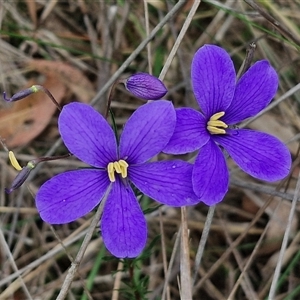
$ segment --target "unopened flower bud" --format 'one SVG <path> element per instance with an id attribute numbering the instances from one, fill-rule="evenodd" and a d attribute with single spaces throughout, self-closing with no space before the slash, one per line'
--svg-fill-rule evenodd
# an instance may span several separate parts
<path id="1" fill-rule="evenodd" d="M 10 102 L 14 102 L 25 98 L 30 95 L 39 91 L 40 89 L 38 85 L 33 85 L 32 87 L 22 90 L 13 95 L 11 98 L 7 98 L 6 93 L 7 92 L 3 92 L 3 97 L 5 101 Z"/>
<path id="2" fill-rule="evenodd" d="M 162 81 L 158 79 L 158 78 L 147 73 L 138 73 L 131 76 L 124 81 L 125 86 L 127 90 L 133 94 L 133 95 L 145 100 L 157 100 L 162 98 L 167 92 L 167 90 L 165 86 Z"/>
<path id="3" fill-rule="evenodd" d="M 8 194 L 10 193 L 21 186 L 25 181 L 28 177 L 31 171 L 32 170 L 34 169 L 36 165 L 31 161 L 24 167 L 23 167 L 14 180 L 10 188 L 5 188 L 5 192 Z"/>

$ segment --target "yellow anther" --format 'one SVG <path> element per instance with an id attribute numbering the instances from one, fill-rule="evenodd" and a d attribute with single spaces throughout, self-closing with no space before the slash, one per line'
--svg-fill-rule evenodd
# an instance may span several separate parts
<path id="1" fill-rule="evenodd" d="M 119 160 L 120 167 L 121 165 L 123 168 L 127 168 L 129 166 L 127 162 L 124 160 Z"/>
<path id="2" fill-rule="evenodd" d="M 218 120 L 211 120 L 209 121 L 208 121 L 207 125 L 211 127 L 215 127 L 228 128 L 228 125 L 222 121 Z"/>
<path id="3" fill-rule="evenodd" d="M 124 160 L 118 160 L 120 161 L 111 162 L 108 164 L 107 169 L 109 178 L 111 182 L 115 182 L 115 172 L 119 174 L 121 174 L 122 178 L 126 178 L 127 177 L 127 173 L 128 163 Z"/>
<path id="4" fill-rule="evenodd" d="M 216 128 L 218 127 L 207 126 L 208 131 L 212 134 L 226 134 L 226 131 L 224 129 Z"/>
<path id="5" fill-rule="evenodd" d="M 222 112 L 217 113 L 213 115 L 210 119 L 212 121 L 218 120 L 219 118 L 225 115 L 225 112 L 222 111 Z"/>
<path id="6" fill-rule="evenodd" d="M 208 130 L 210 134 L 226 134 L 226 132 L 225 128 L 228 128 L 228 125 L 224 122 L 218 119 L 225 115 L 225 112 L 220 112 L 215 114 L 214 114 L 207 123 L 207 130 Z"/>
<path id="7" fill-rule="evenodd" d="M 111 182 L 115 182 L 114 166 L 114 163 L 112 162 L 110 162 L 107 167 L 108 175 Z"/>
<path id="8" fill-rule="evenodd" d="M 13 152 L 11 151 L 9 151 L 9 159 L 12 165 L 16 170 L 21 171 L 22 169 L 22 168 L 18 162 Z"/>
<path id="9" fill-rule="evenodd" d="M 119 174 L 122 172 L 121 167 L 119 163 L 120 162 L 114 162 L 113 164 L 115 171 Z"/>
<path id="10" fill-rule="evenodd" d="M 127 172 L 128 164 L 127 162 L 123 160 L 119 160 L 119 164 L 121 168 L 121 174 L 122 178 L 126 178 L 127 176 Z"/>

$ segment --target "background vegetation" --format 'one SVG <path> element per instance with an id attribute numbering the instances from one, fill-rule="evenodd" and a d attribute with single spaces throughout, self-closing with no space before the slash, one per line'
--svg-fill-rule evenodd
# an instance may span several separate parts
<path id="1" fill-rule="evenodd" d="M 281 182 L 272 184 L 255 180 L 244 173 L 229 160 L 231 175 L 230 190 L 223 202 L 212 209 L 202 204 L 182 210 L 168 207 L 157 208 L 157 204 L 142 197 L 141 202 L 147 218 L 149 233 L 147 248 L 139 259 L 118 261 L 106 251 L 97 227 L 83 256 L 77 256 L 95 213 L 90 214 L 72 223 L 53 227 L 41 221 L 35 207 L 34 196 L 40 185 L 55 174 L 83 165 L 73 157 L 39 165 L 23 187 L 9 195 L 5 194 L 4 187 L 9 187 L 17 173 L 7 161 L 7 148 L 14 151 L 23 165 L 36 157 L 67 154 L 67 150 L 60 140 L 57 125 L 58 110 L 42 92 L 15 104 L 0 103 L 0 135 L 5 143 L 0 155 L 0 299 L 137 299 L 192 299 L 232 299 L 300 299 L 299 203 L 299 137 L 300 123 L 299 106 L 300 96 L 299 92 L 300 2 L 296 0 L 253 1 L 247 0 L 206 1 L 120 0 L 113 1 L 91 0 L 31 0 L 23 1 L 3 0 L 0 4 L 0 91 L 11 95 L 36 83 L 47 87 L 61 105 L 75 100 L 93 104 L 100 112 L 104 112 L 110 89 L 115 80 L 137 72 L 148 72 L 160 77 L 169 89 L 166 99 L 172 100 L 176 107 L 187 106 L 197 107 L 190 84 L 190 64 L 196 49 L 207 43 L 220 45 L 230 53 L 238 71 L 252 42 L 256 45 L 253 60 L 268 59 L 280 76 L 280 87 L 271 105 L 256 118 L 242 125 L 273 134 L 286 142 L 292 154 L 294 163 L 290 176 Z M 132 112 L 144 103 L 132 96 L 119 84 L 114 90 L 112 106 L 119 130 Z"/>

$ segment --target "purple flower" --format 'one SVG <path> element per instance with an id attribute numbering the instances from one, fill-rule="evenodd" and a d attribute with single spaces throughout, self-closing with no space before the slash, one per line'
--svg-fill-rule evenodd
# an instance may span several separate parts
<path id="1" fill-rule="evenodd" d="M 291 165 L 291 156 L 286 146 L 275 137 L 265 133 L 246 129 L 237 129 L 233 125 L 255 115 L 267 106 L 276 93 L 278 86 L 278 76 L 267 60 L 257 61 L 236 83 L 236 76 L 233 63 L 230 57 L 222 48 L 212 45 L 205 45 L 198 50 L 193 59 L 191 70 L 191 76 L 195 97 L 203 113 L 190 108 L 181 108 L 176 111 L 177 117 L 177 124 L 173 136 L 168 145 L 163 151 L 167 153 L 180 154 L 194 151 L 200 149 L 194 165 L 192 178 L 194 190 L 198 197 L 209 206 L 221 201 L 228 190 L 229 180 L 229 174 L 224 155 L 220 147 L 224 149 L 239 166 L 244 171 L 254 177 L 262 180 L 275 181 L 283 178 L 288 175 Z"/>
<path id="2" fill-rule="evenodd" d="M 126 79 L 125 78 L 124 84 L 127 90 L 133 94 L 134 95 L 142 99 L 147 100 L 157 100 L 162 98 L 167 92 L 167 90 L 163 82 L 156 77 L 146 73 L 138 73 L 133 75 Z"/>
<path id="3" fill-rule="evenodd" d="M 146 243 L 147 233 L 146 223 L 143 213 L 130 184 L 135 185 L 141 192 L 161 203 L 173 206 L 191 205 L 200 202 L 194 193 L 191 180 L 192 172 L 192 164 L 179 160 L 155 162 L 146 162 L 159 153 L 167 144 L 174 130 L 176 122 L 176 114 L 172 103 L 164 100 L 160 100 L 142 106 L 135 111 L 129 119 L 124 128 L 118 144 L 112 129 L 105 119 L 90 106 L 78 103 L 72 103 L 64 106 L 58 121 L 60 133 L 65 144 L 71 153 L 84 162 L 92 166 L 91 168 L 69 171 L 55 176 L 43 184 L 36 196 L 36 206 L 43 220 L 52 224 L 62 224 L 76 220 L 94 209 L 100 202 L 110 184 L 112 184 L 112 189 L 105 204 L 101 224 L 101 229 L 104 242 L 108 250 L 114 255 L 121 258 L 128 257 L 134 257 L 140 254 Z"/>

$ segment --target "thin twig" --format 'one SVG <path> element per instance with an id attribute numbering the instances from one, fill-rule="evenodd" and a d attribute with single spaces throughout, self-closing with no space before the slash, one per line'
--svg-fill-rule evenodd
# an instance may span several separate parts
<path id="1" fill-rule="evenodd" d="M 254 290 L 253 286 L 248 275 L 246 273 L 245 276 L 241 277 L 240 275 L 240 282 L 243 290 L 246 296 L 246 299 L 258 299 L 257 295 Z M 224 229 L 224 233 L 228 244 L 232 244 L 233 240 L 229 233 L 226 225 L 218 210 L 217 211 L 218 215 L 220 224 Z M 234 248 L 232 252 L 235 259 L 241 272 L 242 272 L 243 268 L 243 260 L 240 253 L 239 253 L 238 249 Z M 233 300 L 234 298 L 234 291 L 233 293 L 234 288 L 230 291 L 230 295 L 226 298 L 229 300 Z"/>
<path id="2" fill-rule="evenodd" d="M 20 275 L 26 273 L 35 268 L 39 266 L 43 263 L 48 261 L 48 260 L 53 258 L 53 257 L 59 253 L 64 249 L 61 244 L 58 244 L 57 246 L 49 251 L 41 257 L 30 263 L 12 274 L 7 276 L 1 280 L 0 281 L 0 287 L 2 287 L 18 277 Z M 87 232 L 87 230 L 82 231 L 82 227 L 85 227 L 83 226 L 82 226 L 71 235 L 75 235 L 71 238 L 70 236 L 63 241 L 65 247 L 66 247 L 76 242 L 85 236 Z M 2 294 L 0 294 L 0 299 L 2 299 Z"/>
<path id="3" fill-rule="evenodd" d="M 144 5 L 145 23 L 146 33 L 148 37 L 150 33 L 149 21 L 149 17 L 148 2 L 147 0 L 146 0 L 143 1 Z M 150 41 L 147 45 L 147 54 L 148 66 L 149 74 L 152 74 L 152 63 L 151 48 L 151 44 Z"/>
<path id="4" fill-rule="evenodd" d="M 258 211 L 254 219 L 249 223 L 245 229 L 233 242 L 226 250 L 218 260 L 215 264 L 210 267 L 209 272 L 206 273 L 197 284 L 194 289 L 196 292 L 204 283 L 204 282 L 212 276 L 216 271 L 228 257 L 236 247 L 237 247 L 247 234 L 251 227 L 254 226 L 259 219 L 265 211 L 266 207 L 268 207 L 268 206 L 272 200 L 272 198 L 269 198 Z"/>
<path id="5" fill-rule="evenodd" d="M 117 267 L 116 275 L 113 288 L 111 300 L 118 300 L 120 292 L 120 288 L 122 276 L 122 272 L 123 268 L 124 265 L 123 260 L 120 260 Z"/>
<path id="6" fill-rule="evenodd" d="M 106 201 L 109 195 L 112 185 L 110 185 L 107 190 L 99 206 L 86 234 L 82 244 L 77 254 L 75 259 L 72 263 L 67 275 L 61 288 L 61 290 L 56 300 L 64 300 L 67 295 L 81 261 L 87 248 L 96 227 L 99 223 L 104 207 Z"/>
<path id="7" fill-rule="evenodd" d="M 234 299 L 235 294 L 244 276 L 246 276 L 248 277 L 246 273 L 251 265 L 254 261 L 254 258 L 258 251 L 259 247 L 261 247 L 261 245 L 265 237 L 265 236 L 269 230 L 271 222 L 269 221 L 267 225 L 261 235 L 259 239 L 256 243 L 254 248 L 243 269 L 240 275 L 231 291 L 229 297 L 228 295 L 228 299 Z M 274 213 L 275 215 L 280 205 L 280 202 L 278 202 L 278 204 L 274 211 Z"/>
<path id="8" fill-rule="evenodd" d="M 299 171 L 297 183 L 294 196 L 291 207 L 287 225 L 286 228 L 283 238 L 281 249 L 279 254 L 278 263 L 277 263 L 272 282 L 270 290 L 268 300 L 273 300 L 275 297 L 276 290 L 277 286 L 276 287 L 279 278 L 283 261 L 288 242 L 292 225 L 293 219 L 295 213 L 298 200 L 300 191 L 300 173 Z"/>
<path id="9" fill-rule="evenodd" d="M 181 289 L 180 291 L 181 299 L 192 299 L 192 287 L 190 269 L 190 262 L 189 239 L 189 234 L 187 218 L 187 208 L 182 206 L 181 211 L 181 221 L 182 225 L 181 244 L 180 267 L 180 285 Z"/>
<path id="10" fill-rule="evenodd" d="M 171 256 L 167 273 L 165 276 L 164 286 L 162 295 L 161 299 L 164 300 L 166 295 L 167 289 L 170 279 L 172 271 L 173 266 L 178 249 L 181 238 L 182 231 L 182 227 L 181 226 L 177 234 L 173 249 Z"/>
<path id="11" fill-rule="evenodd" d="M 109 88 L 119 77 L 125 70 L 130 64 L 139 54 L 146 46 L 156 35 L 163 27 L 180 9 L 186 2 L 185 0 L 181 0 L 176 3 L 176 4 L 172 9 L 161 21 L 151 32 L 149 36 L 144 40 L 139 45 L 119 68 L 111 77 L 107 82 L 91 101 L 91 105 L 94 105 L 106 92 Z"/>
<path id="12" fill-rule="evenodd" d="M 215 209 L 216 206 L 214 205 L 212 206 L 210 206 L 209 209 L 204 226 L 199 244 L 195 258 L 194 269 L 193 280 L 193 284 L 194 286 L 197 277 L 198 271 L 200 267 L 201 262 L 204 251 L 205 245 L 207 241 L 208 236 L 212 222 Z"/>
<path id="13" fill-rule="evenodd" d="M 239 127 L 240 128 L 246 127 L 247 126 L 252 122 L 258 118 L 262 115 L 269 111 L 275 107 L 284 100 L 288 98 L 300 90 L 300 83 L 297 84 L 297 85 L 292 88 L 279 98 L 271 103 L 264 109 L 252 118 L 242 123 Z"/>
<path id="14" fill-rule="evenodd" d="M 286 28 L 281 24 L 274 18 L 265 10 L 254 1 L 252 0 L 244 0 L 246 3 L 254 9 L 269 22 L 280 32 L 285 36 L 295 43 L 297 45 L 299 45 L 300 44 L 300 40 L 295 36 L 291 33 L 291 31 Z"/>
<path id="15" fill-rule="evenodd" d="M 240 69 L 237 75 L 237 80 L 239 80 L 244 73 L 248 70 L 251 65 L 256 47 L 256 46 L 255 42 L 253 42 L 247 47 L 246 52 L 246 56 Z"/>
<path id="16" fill-rule="evenodd" d="M 162 255 L 164 272 L 165 278 L 166 276 L 168 271 L 167 258 L 165 243 L 166 243 L 165 235 L 164 231 L 163 220 L 162 215 L 161 208 L 159 208 L 159 219 L 161 238 Z M 167 287 L 167 300 L 170 300 L 170 292 L 168 284 Z"/>
<path id="17" fill-rule="evenodd" d="M 230 179 L 230 183 L 233 185 L 257 192 L 261 192 L 266 194 L 283 198 L 283 199 L 292 200 L 294 199 L 294 195 L 290 193 L 281 192 L 276 190 L 275 188 L 267 187 L 266 185 L 260 184 L 251 183 L 247 182 L 243 182 L 239 180 L 234 179 Z"/>
<path id="18" fill-rule="evenodd" d="M 201 0 L 195 0 L 191 9 L 187 17 L 177 38 L 164 66 L 159 76 L 159 80 L 163 80 L 166 74 L 179 47 L 182 41 L 191 22 L 197 10 L 197 9 L 201 2 Z M 173 9 L 174 9 L 177 4 L 176 4 Z"/>
<path id="19" fill-rule="evenodd" d="M 13 255 L 12 255 L 8 246 L 5 240 L 5 238 L 1 229 L 2 226 L 0 226 L 0 243 L 3 248 L 4 252 L 7 255 L 13 270 L 17 273 L 19 273 L 19 271 L 14 259 Z M 18 279 L 19 279 L 24 292 L 29 300 L 33 300 L 28 289 L 21 275 L 22 274 L 18 274 Z"/>

